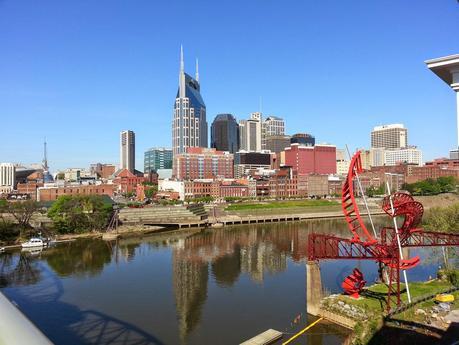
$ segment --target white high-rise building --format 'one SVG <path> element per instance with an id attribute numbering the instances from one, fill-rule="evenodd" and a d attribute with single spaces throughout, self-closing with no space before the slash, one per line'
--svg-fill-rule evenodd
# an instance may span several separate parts
<path id="1" fill-rule="evenodd" d="M 394 150 L 384 150 L 384 161 L 385 165 L 390 166 L 401 164 L 414 164 L 420 166 L 423 164 L 422 151 L 414 147 L 409 147 L 409 148 Z"/>
<path id="2" fill-rule="evenodd" d="M 274 116 L 269 116 L 263 121 L 263 125 L 265 126 L 265 135 L 266 137 L 273 136 L 281 136 L 285 135 L 285 121 L 281 118 Z"/>
<path id="3" fill-rule="evenodd" d="M 10 163 L 0 163 L 0 193 L 7 193 L 11 192 L 14 188 L 15 182 L 15 168 L 14 164 Z"/>
<path id="4" fill-rule="evenodd" d="M 135 133 L 130 130 L 125 130 L 120 133 L 120 169 L 127 169 L 134 174 L 135 168 Z"/>
<path id="5" fill-rule="evenodd" d="M 408 147 L 408 137 L 407 130 L 403 124 L 390 124 L 388 125 L 376 126 L 371 133 L 371 148 L 397 149 L 404 148 Z"/>
<path id="6" fill-rule="evenodd" d="M 261 113 L 252 113 L 250 120 L 241 120 L 239 123 L 240 145 L 240 150 L 255 152 L 260 152 L 262 149 L 262 128 Z"/>

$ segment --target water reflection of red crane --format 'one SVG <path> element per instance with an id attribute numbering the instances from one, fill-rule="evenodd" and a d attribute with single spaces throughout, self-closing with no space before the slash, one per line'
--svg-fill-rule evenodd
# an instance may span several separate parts
<path id="1" fill-rule="evenodd" d="M 362 219 L 355 197 L 355 181 L 359 185 L 362 196 L 364 198 L 358 174 L 363 171 L 360 154 L 358 150 L 351 160 L 348 174 L 342 189 L 342 209 L 347 223 L 353 237 L 352 239 L 314 233 L 310 234 L 308 240 L 309 260 L 332 259 L 371 260 L 379 263 L 380 267 L 381 281 L 383 271 L 387 272 L 386 281 L 388 287 L 387 300 L 387 312 L 391 311 L 391 305 L 400 306 L 401 302 L 400 293 L 400 273 L 414 267 L 420 263 L 420 257 L 404 259 L 401 248 L 410 247 L 459 246 L 459 236 L 448 233 L 432 232 L 427 232 L 418 227 L 421 221 L 423 213 L 423 208 L 422 204 L 414 200 L 410 194 L 396 192 L 384 198 L 382 208 L 391 218 L 403 217 L 403 224 L 399 228 L 394 220 L 394 227 L 383 227 L 378 236 L 373 226 L 373 234 L 368 230 Z"/>

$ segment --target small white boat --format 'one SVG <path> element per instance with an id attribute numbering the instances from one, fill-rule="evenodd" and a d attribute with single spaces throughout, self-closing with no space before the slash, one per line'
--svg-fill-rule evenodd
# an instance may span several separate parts
<path id="1" fill-rule="evenodd" d="M 45 245 L 45 244 L 41 238 L 31 238 L 30 240 L 26 242 L 21 244 L 22 248 L 42 247 Z"/>

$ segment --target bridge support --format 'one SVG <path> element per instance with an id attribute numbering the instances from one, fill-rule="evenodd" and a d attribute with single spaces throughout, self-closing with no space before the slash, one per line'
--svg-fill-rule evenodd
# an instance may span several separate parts
<path id="1" fill-rule="evenodd" d="M 307 313 L 316 316 L 319 314 L 320 307 L 320 303 L 323 297 L 322 283 L 319 263 L 316 261 L 308 261 L 306 265 L 306 305 Z"/>

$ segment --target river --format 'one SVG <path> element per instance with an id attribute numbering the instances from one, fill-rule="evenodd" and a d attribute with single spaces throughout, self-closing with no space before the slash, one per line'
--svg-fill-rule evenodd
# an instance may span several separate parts
<path id="1" fill-rule="evenodd" d="M 313 231 L 348 236 L 346 225 L 342 220 L 316 220 L 312 221 L 238 226 L 198 231 L 180 231 L 137 238 L 129 238 L 110 243 L 99 240 L 81 240 L 61 244 L 38 253 L 14 252 L 0 254 L 0 289 L 11 300 L 56 344 L 177 344 L 190 345 L 237 344 L 271 328 L 290 334 L 297 331 L 316 318 L 306 314 L 306 267 L 308 234 Z M 323 261 L 321 265 L 323 287 L 330 292 L 339 292 L 342 280 L 356 267 L 361 268 L 369 284 L 377 278 L 377 265 L 372 262 L 340 261 Z M 320 323 L 301 337 L 299 344 L 342 344 L 349 334 L 347 330 L 328 323 Z M 419 250 L 410 255 L 420 254 L 423 263 L 408 272 L 409 280 L 424 280 L 435 274 L 438 263 L 428 258 L 430 252 Z M 380 225 L 384 218 L 378 218 L 376 222 Z"/>

